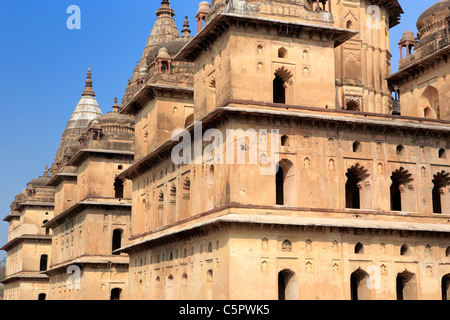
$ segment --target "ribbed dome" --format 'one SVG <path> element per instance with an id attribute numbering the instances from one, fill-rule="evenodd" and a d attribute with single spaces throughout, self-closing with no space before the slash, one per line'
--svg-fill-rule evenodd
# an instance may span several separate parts
<path id="1" fill-rule="evenodd" d="M 95 94 L 92 88 L 92 82 L 91 77 L 92 75 L 90 67 L 87 74 L 86 85 L 81 98 L 76 107 L 62 135 L 61 141 L 52 166 L 52 171 L 55 172 L 59 166 L 64 165 L 65 160 L 74 156 L 79 149 L 79 144 L 78 139 L 82 133 L 86 130 L 90 122 L 103 114 L 95 97 Z"/>
<path id="2" fill-rule="evenodd" d="M 90 121 L 102 115 L 102 112 L 95 97 L 95 94 L 92 88 L 92 82 L 91 77 L 92 75 L 90 67 L 89 67 L 87 75 L 88 75 L 86 82 L 85 90 L 83 91 L 82 96 L 71 117 L 67 125 L 66 129 L 86 128 L 86 127 Z"/>
<path id="3" fill-rule="evenodd" d="M 67 125 L 67 129 L 84 128 L 87 126 L 90 121 L 98 117 L 102 114 L 101 110 L 95 97 L 87 96 L 83 96 L 80 100 L 75 109 Z"/>
<path id="4" fill-rule="evenodd" d="M 423 12 L 417 21 L 417 28 L 421 34 L 423 33 L 425 28 L 429 27 L 435 23 L 438 22 L 444 21 L 446 16 L 450 13 L 450 0 L 443 0 L 433 5 L 429 8 Z"/>

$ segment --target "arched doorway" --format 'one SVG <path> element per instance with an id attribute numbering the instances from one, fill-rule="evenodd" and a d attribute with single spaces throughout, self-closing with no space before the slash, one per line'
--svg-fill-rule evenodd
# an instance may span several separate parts
<path id="1" fill-rule="evenodd" d="M 450 300 L 450 273 L 448 274 L 443 276 L 442 281 L 442 299 L 445 301 Z"/>
<path id="2" fill-rule="evenodd" d="M 297 300 L 298 298 L 297 278 L 295 272 L 286 269 L 278 273 L 278 300 Z"/>
<path id="3" fill-rule="evenodd" d="M 119 288 L 115 288 L 111 290 L 110 300 L 120 300 L 121 295 L 122 291 L 123 290 Z"/>
<path id="4" fill-rule="evenodd" d="M 405 271 L 403 272 L 398 274 L 397 277 L 396 282 L 397 300 L 418 300 L 417 280 L 415 274 Z"/>
<path id="5" fill-rule="evenodd" d="M 351 300 L 370 300 L 371 296 L 370 295 L 370 290 L 367 286 L 367 284 L 368 274 L 363 270 L 359 268 L 359 269 L 352 273 L 351 276 L 350 283 L 351 281 Z"/>

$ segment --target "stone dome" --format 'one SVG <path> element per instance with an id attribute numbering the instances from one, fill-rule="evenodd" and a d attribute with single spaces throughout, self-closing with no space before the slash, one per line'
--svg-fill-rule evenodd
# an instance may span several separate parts
<path id="1" fill-rule="evenodd" d="M 102 137 L 101 141 L 111 141 L 115 140 L 128 141 L 133 141 L 134 137 L 135 119 L 130 116 L 116 112 L 110 112 L 95 119 L 91 121 L 88 127 L 90 129 L 101 129 Z"/>
<path id="2" fill-rule="evenodd" d="M 442 0 L 433 5 L 429 8 L 423 12 L 417 21 L 417 28 L 419 32 L 419 37 L 422 45 L 427 43 L 435 39 L 438 34 L 445 31 L 445 21 L 446 17 L 450 14 L 450 0 Z"/>
<path id="3" fill-rule="evenodd" d="M 113 112 L 108 113 L 97 118 L 91 122 L 91 125 L 95 125 L 101 128 L 104 128 L 105 126 L 112 125 L 117 127 L 126 126 L 134 126 L 135 122 L 134 118 L 127 115 Z"/>
<path id="4" fill-rule="evenodd" d="M 51 178 L 48 176 L 42 176 L 36 179 L 32 180 L 29 182 L 27 184 L 28 187 L 40 187 L 44 186 L 49 182 Z"/>
<path id="5" fill-rule="evenodd" d="M 400 43 L 408 42 L 413 43 L 417 42 L 416 41 L 416 37 L 415 37 L 413 32 L 408 30 L 409 31 L 404 32 L 402 39 L 401 38 Z"/>

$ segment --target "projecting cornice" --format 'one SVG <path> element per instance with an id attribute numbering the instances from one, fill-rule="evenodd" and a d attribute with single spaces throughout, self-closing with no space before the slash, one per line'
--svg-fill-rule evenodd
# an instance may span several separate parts
<path id="1" fill-rule="evenodd" d="M 52 236 L 44 235 L 23 235 L 13 239 L 3 246 L 0 250 L 8 251 L 12 248 L 18 245 L 18 244 L 26 242 L 27 243 L 49 243 L 49 245 L 52 241 Z"/>
<path id="2" fill-rule="evenodd" d="M 54 228 L 81 212 L 87 208 L 95 208 L 103 210 L 123 210 L 131 214 L 131 199 L 102 198 L 87 198 L 75 204 L 64 211 L 60 213 L 47 223 L 42 226 L 48 228 Z"/>
<path id="3" fill-rule="evenodd" d="M 84 149 L 77 152 L 74 157 L 73 156 L 67 164 L 67 166 L 78 166 L 84 161 L 90 157 L 102 156 L 109 157 L 120 157 L 133 158 L 134 156 L 134 152 L 132 151 L 120 150 L 112 150 L 92 149 Z"/>
<path id="4" fill-rule="evenodd" d="M 128 103 L 121 112 L 122 114 L 135 115 L 147 105 L 151 101 L 158 97 L 165 97 L 179 99 L 189 100 L 193 100 L 194 94 L 193 88 L 187 87 L 165 85 L 163 84 L 146 84 Z"/>
<path id="5" fill-rule="evenodd" d="M 77 174 L 75 173 L 60 173 L 53 175 L 51 179 L 46 185 L 47 186 L 53 186 L 55 187 L 63 181 L 65 180 L 72 181 L 76 181 L 77 179 Z"/>
<path id="6" fill-rule="evenodd" d="M 358 34 L 358 32 L 326 25 L 319 25 L 307 23 L 286 21 L 274 19 L 229 13 L 219 13 L 175 56 L 173 60 L 194 62 L 200 54 L 206 51 L 224 34 L 233 26 L 242 27 L 245 29 L 264 30 L 267 32 L 274 29 L 278 35 L 286 37 L 297 38 L 308 40 L 318 40 L 326 42 L 333 42 L 335 47 L 340 45 Z"/>
<path id="7" fill-rule="evenodd" d="M 122 256 L 114 255 L 116 256 L 98 255 L 84 255 L 57 265 L 51 265 L 47 271 L 41 273 L 44 275 L 48 275 L 51 276 L 60 273 L 66 273 L 67 268 L 74 265 L 78 266 L 82 268 L 86 267 L 101 268 L 109 268 L 113 267 L 118 268 L 128 268 L 129 262 L 129 256 Z"/>

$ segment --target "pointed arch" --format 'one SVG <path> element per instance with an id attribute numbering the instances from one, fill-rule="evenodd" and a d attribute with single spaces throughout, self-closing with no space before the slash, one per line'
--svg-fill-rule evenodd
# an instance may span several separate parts
<path id="1" fill-rule="evenodd" d="M 278 170 L 276 176 L 276 183 L 275 181 L 276 189 L 276 205 L 295 206 L 296 204 L 296 188 L 295 171 L 294 164 L 290 160 L 284 159 L 279 162 L 278 166 Z"/>
<path id="2" fill-rule="evenodd" d="M 432 191 L 433 213 L 437 214 L 441 214 L 445 212 L 447 208 L 446 207 L 446 202 L 445 200 L 448 195 L 442 190 L 450 185 L 450 173 L 445 171 L 441 171 L 433 176 L 433 180 L 432 180 L 434 187 Z"/>
<path id="3" fill-rule="evenodd" d="M 445 275 L 444 275 L 442 279 L 442 300 L 446 301 L 449 300 L 450 300 L 450 273 Z"/>
<path id="4" fill-rule="evenodd" d="M 409 271 L 405 270 L 405 271 L 397 275 L 396 283 L 397 295 L 397 300 L 417 300 L 418 298 L 417 278 L 415 274 L 409 272 Z"/>
<path id="5" fill-rule="evenodd" d="M 424 111 L 424 117 L 427 118 L 435 119 L 439 119 L 439 91 L 433 86 L 429 85 L 424 91 L 422 94 L 420 102 Z"/>
<path id="6" fill-rule="evenodd" d="M 273 102 L 275 103 L 286 104 L 287 93 L 288 85 L 291 80 L 293 76 L 293 75 L 288 69 L 283 66 L 282 66 L 275 71 L 274 76 L 275 76 L 273 80 Z"/>
<path id="7" fill-rule="evenodd" d="M 370 175 L 365 167 L 358 163 L 353 166 L 347 170 L 346 177 L 347 175 L 347 180 L 345 188 L 346 192 L 346 208 L 353 209 L 361 209 L 361 191 L 362 187 L 361 182 L 365 180 L 370 177 Z"/>
<path id="8" fill-rule="evenodd" d="M 370 294 L 370 290 L 367 285 L 368 273 L 363 270 L 359 268 L 351 274 L 350 280 L 351 288 L 351 300 L 370 300 L 371 295 Z"/>
<path id="9" fill-rule="evenodd" d="M 298 298 L 297 275 L 291 270 L 286 269 L 279 272 L 278 277 L 278 300 L 297 300 Z"/>
<path id="10" fill-rule="evenodd" d="M 390 188 L 391 202 L 391 211 L 402 211 L 403 208 L 402 203 L 402 190 L 404 190 L 404 186 L 413 181 L 412 174 L 407 170 L 402 167 L 392 172 L 391 179 L 392 183 Z"/>

